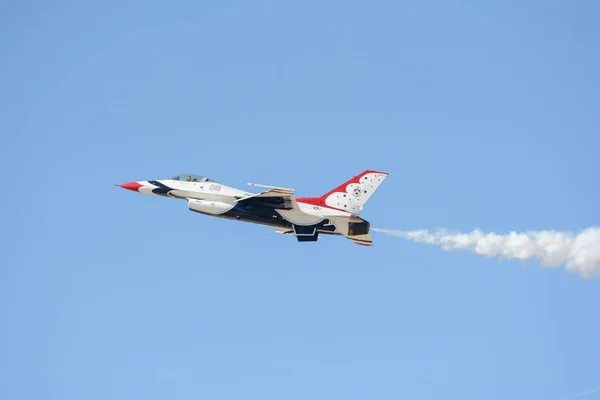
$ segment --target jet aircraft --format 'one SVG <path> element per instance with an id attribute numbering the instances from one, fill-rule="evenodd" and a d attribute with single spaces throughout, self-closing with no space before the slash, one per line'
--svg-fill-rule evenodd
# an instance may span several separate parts
<path id="1" fill-rule="evenodd" d="M 191 211 L 206 215 L 271 226 L 279 233 L 295 236 L 299 242 L 313 242 L 318 240 L 319 234 L 328 235 L 341 235 L 360 245 L 371 246 L 370 223 L 359 216 L 366 202 L 389 174 L 371 170 L 367 170 L 319 197 L 296 198 L 293 189 L 249 183 L 249 185 L 269 189 L 260 193 L 252 193 L 222 184 L 206 177 L 192 174 L 182 174 L 167 179 L 132 182 L 116 185 L 126 189 L 142 193 L 186 200 Z"/>

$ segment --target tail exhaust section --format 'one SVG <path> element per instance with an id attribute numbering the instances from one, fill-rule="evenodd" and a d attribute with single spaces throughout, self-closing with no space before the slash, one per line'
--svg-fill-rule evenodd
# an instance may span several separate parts
<path id="1" fill-rule="evenodd" d="M 370 170 L 366 170 L 322 196 L 317 198 L 297 198 L 298 201 L 319 206 L 324 206 L 333 208 L 348 212 L 357 215 L 362 212 L 365 204 L 379 186 L 388 175 L 387 173 Z"/>
<path id="2" fill-rule="evenodd" d="M 359 222 L 348 222 L 348 231 L 345 237 L 353 241 L 354 243 L 365 246 L 372 246 L 372 238 L 369 232 L 370 230 L 370 223 L 367 221 L 359 217 L 355 217 L 361 221 Z"/>

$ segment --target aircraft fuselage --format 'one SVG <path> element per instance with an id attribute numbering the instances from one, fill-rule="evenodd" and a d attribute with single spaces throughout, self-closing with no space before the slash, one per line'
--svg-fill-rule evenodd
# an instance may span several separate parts
<path id="1" fill-rule="evenodd" d="M 253 193 L 225 185 L 197 175 L 181 175 L 169 179 L 131 182 L 119 185 L 124 188 L 146 194 L 185 200 L 188 202 L 188 208 L 197 213 L 228 219 L 265 225 L 279 229 L 281 233 L 291 234 L 297 237 L 299 241 L 316 241 L 319 233 L 332 235 L 344 235 L 359 244 L 370 245 L 369 223 L 354 213 L 339 208 L 348 208 L 360 212 L 365 201 L 360 202 L 360 195 L 368 193 L 366 188 L 373 191 L 387 174 L 370 171 L 366 171 L 357 178 L 347 182 L 348 189 L 340 189 L 343 185 L 326 195 L 319 198 L 295 198 L 291 189 L 277 188 L 261 193 Z M 373 179 L 360 181 L 367 173 L 380 178 L 376 185 Z"/>

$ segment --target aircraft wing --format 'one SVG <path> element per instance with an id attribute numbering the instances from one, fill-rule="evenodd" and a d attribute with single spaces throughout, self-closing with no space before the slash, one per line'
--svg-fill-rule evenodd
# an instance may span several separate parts
<path id="1" fill-rule="evenodd" d="M 295 210 L 299 209 L 294 195 L 293 190 L 284 188 L 273 188 L 273 189 L 260 193 L 243 198 L 238 200 L 238 205 L 264 207 L 279 210 Z"/>
<path id="2" fill-rule="evenodd" d="M 266 209 L 271 210 L 278 214 L 292 225 L 292 230 L 286 230 L 281 233 L 292 234 L 300 241 L 316 241 L 318 238 L 317 224 L 323 224 L 323 217 L 307 214 L 300 210 L 292 189 L 273 187 L 269 187 L 273 189 L 258 194 L 249 196 L 238 200 L 238 205 L 242 206 L 250 211 L 254 211 L 258 213 Z M 335 231 L 335 225 L 331 225 L 331 229 Z"/>

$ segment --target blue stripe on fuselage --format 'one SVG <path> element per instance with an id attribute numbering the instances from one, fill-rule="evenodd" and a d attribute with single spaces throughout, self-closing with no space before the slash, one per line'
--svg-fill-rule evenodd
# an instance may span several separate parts
<path id="1" fill-rule="evenodd" d="M 154 189 L 151 191 L 155 194 L 167 196 L 170 191 L 174 190 L 174 189 L 167 186 L 160 182 L 156 181 L 148 181 L 148 182 L 153 185 L 158 187 Z"/>

